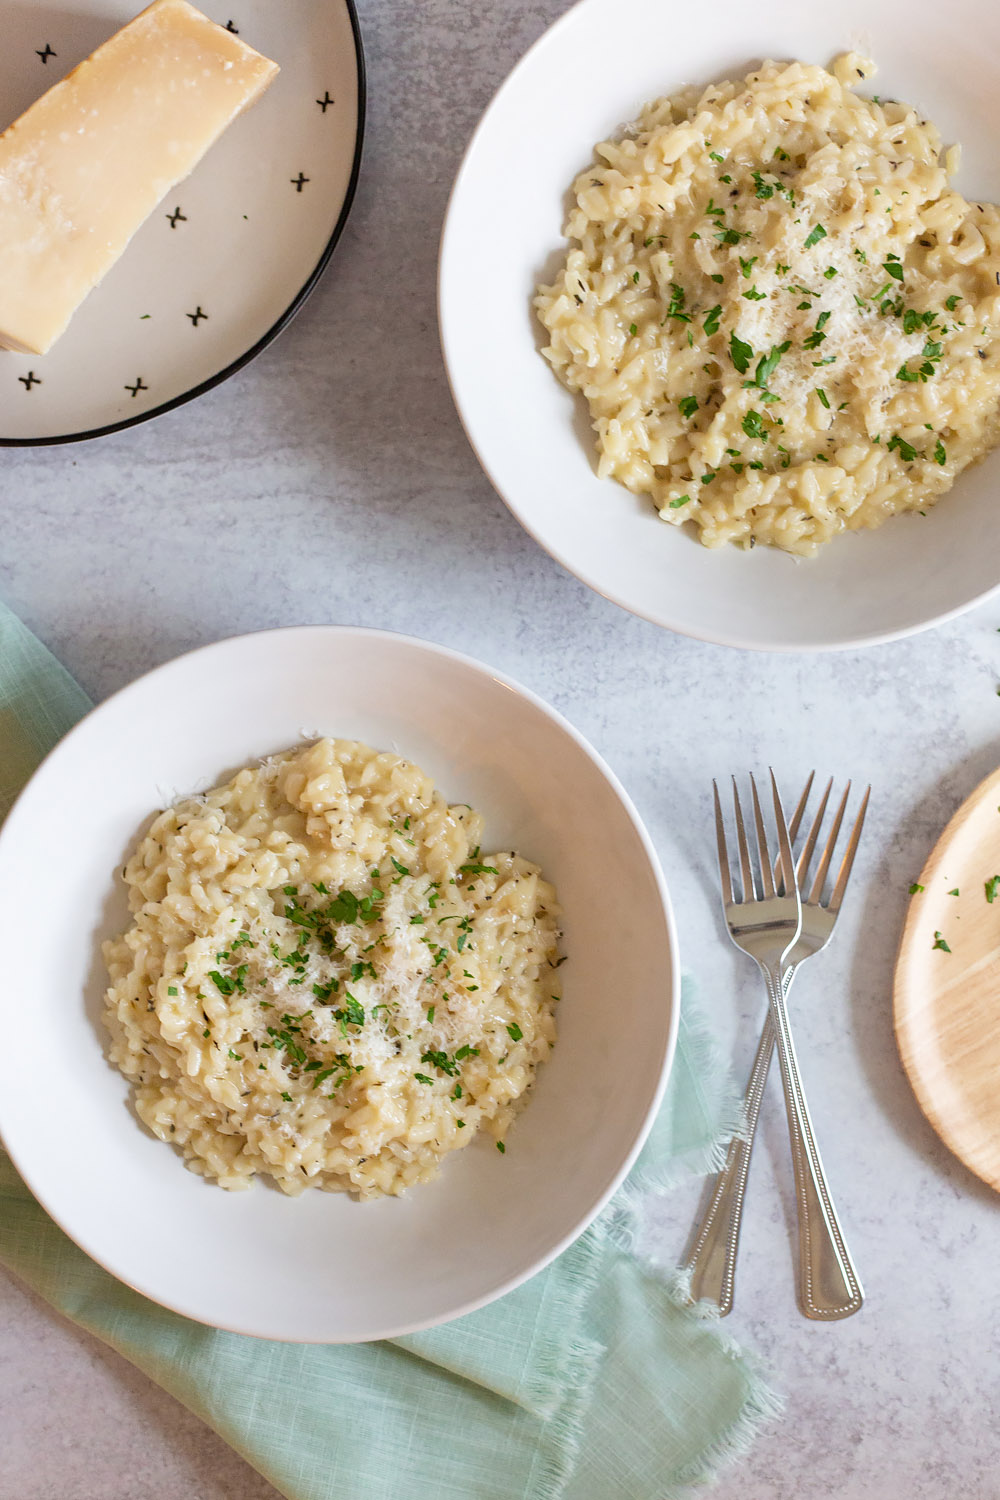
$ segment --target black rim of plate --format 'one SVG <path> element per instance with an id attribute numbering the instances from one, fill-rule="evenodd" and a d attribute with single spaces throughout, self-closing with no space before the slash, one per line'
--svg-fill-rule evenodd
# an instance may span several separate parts
<path id="1" fill-rule="evenodd" d="M 342 208 L 329 240 L 314 270 L 282 315 L 251 347 L 226 367 L 189 390 L 147 411 L 95 429 L 54 436 L 31 438 L 11 438 L 0 436 L 0 447 L 42 447 L 80 443 L 108 436 L 157 418 L 200 397 L 229 379 L 263 352 L 293 320 L 315 289 L 327 267 L 341 237 L 352 208 L 360 176 L 367 112 L 367 81 L 364 48 L 355 0 L 344 0 L 352 29 L 356 56 L 358 87 L 357 123 L 353 163 Z"/>

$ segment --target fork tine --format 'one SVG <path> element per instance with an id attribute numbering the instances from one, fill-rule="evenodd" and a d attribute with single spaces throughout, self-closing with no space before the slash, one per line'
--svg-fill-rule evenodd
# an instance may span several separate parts
<path id="1" fill-rule="evenodd" d="M 794 868 L 789 834 L 780 800 L 777 784 L 773 769 L 770 770 L 775 818 L 778 835 L 780 859 L 783 871 L 786 872 L 785 887 L 785 895 L 797 895 L 796 881 L 787 879 L 787 872 L 792 872 Z"/>
<path id="2" fill-rule="evenodd" d="M 862 831 L 871 791 L 870 785 L 866 790 L 841 866 L 837 882 L 829 903 L 829 909 L 834 912 L 838 911 L 845 894 Z"/>
<path id="3" fill-rule="evenodd" d="M 823 890 L 831 861 L 839 834 L 852 784 L 849 780 L 835 815 L 832 826 L 824 848 L 814 882 L 808 898 L 810 902 L 821 904 Z"/>
<path id="4" fill-rule="evenodd" d="M 809 870 L 816 844 L 826 812 L 829 798 L 833 785 L 832 776 L 822 796 L 820 805 L 798 862 L 797 875 L 800 890 L 805 888 Z"/>
<path id="5" fill-rule="evenodd" d="M 756 899 L 756 893 L 742 811 L 735 777 L 733 777 L 733 796 L 743 888 L 742 898 L 744 902 Z"/>
<path id="6" fill-rule="evenodd" d="M 713 786 L 718 852 L 723 901 L 725 905 L 733 905 L 734 899 L 724 824 L 717 782 L 713 778 Z"/>
<path id="7" fill-rule="evenodd" d="M 804 789 L 789 825 L 789 840 L 794 843 L 799 831 L 814 781 L 816 771 L 812 771 L 809 776 Z"/>
<path id="8" fill-rule="evenodd" d="M 750 780 L 758 844 L 760 869 L 761 867 L 763 895 L 766 900 L 776 895 L 767 843 L 767 835 L 754 777 L 751 773 Z"/>

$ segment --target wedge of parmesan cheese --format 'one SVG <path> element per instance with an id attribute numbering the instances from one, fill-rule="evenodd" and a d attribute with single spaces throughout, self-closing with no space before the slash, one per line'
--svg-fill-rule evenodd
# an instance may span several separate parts
<path id="1" fill-rule="evenodd" d="M 44 355 L 64 332 L 78 306 L 109 271 L 160 200 L 194 168 L 228 125 L 266 90 L 279 68 L 184 0 L 157 0 L 31 106 L 0 138 L 0 347 Z"/>

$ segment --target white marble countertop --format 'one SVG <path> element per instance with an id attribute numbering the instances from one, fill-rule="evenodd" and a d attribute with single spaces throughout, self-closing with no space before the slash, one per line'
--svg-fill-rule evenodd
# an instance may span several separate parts
<path id="1" fill-rule="evenodd" d="M 568 576 L 523 533 L 482 476 L 455 418 L 437 346 L 434 283 L 438 231 L 452 175 L 475 118 L 518 55 L 564 7 L 563 0 L 515 0 L 476 9 L 456 0 L 362 0 L 372 95 L 364 170 L 355 211 L 329 273 L 306 309 L 275 347 L 221 389 L 160 421 L 88 447 L 6 452 L 0 462 L 0 592 L 97 699 L 187 647 L 253 628 L 313 621 L 361 623 L 413 632 L 487 659 L 558 705 L 607 758 L 633 794 L 661 850 L 677 911 L 685 963 L 698 977 L 702 1002 L 742 1075 L 751 1057 L 762 1004 L 754 976 L 720 933 L 710 837 L 709 777 L 771 762 L 791 792 L 812 766 L 874 783 L 872 809 L 848 910 L 834 948 L 801 978 L 794 998 L 802 1065 L 830 1177 L 868 1293 L 863 1313 L 841 1325 L 812 1325 L 797 1313 L 794 1295 L 789 1164 L 780 1097 L 772 1082 L 750 1193 L 732 1334 L 764 1355 L 789 1408 L 713 1493 L 765 1500 L 996 1500 L 1000 1493 L 995 1427 L 1000 1379 L 999 1200 L 947 1153 L 922 1118 L 900 1069 L 890 1022 L 891 971 L 909 885 L 955 806 L 1000 759 L 1000 600 L 926 636 L 864 652 L 814 658 L 751 656 L 678 638 L 622 613 Z M 275 1500 L 275 1492 L 198 1421 L 124 1362 L 0 1274 L 0 1496 L 27 1500 Z M 667 1259 L 681 1252 L 698 1196 L 694 1188 L 657 1207 L 654 1240 Z"/>

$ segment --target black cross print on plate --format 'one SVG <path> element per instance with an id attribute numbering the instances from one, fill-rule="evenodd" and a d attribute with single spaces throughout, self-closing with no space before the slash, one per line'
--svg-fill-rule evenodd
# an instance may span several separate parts
<path id="1" fill-rule="evenodd" d="M 326 90 L 324 99 L 320 99 L 316 100 L 317 104 L 321 107 L 323 113 L 325 114 L 329 106 L 334 104 L 335 100 L 330 95 L 328 90 Z"/>
<path id="2" fill-rule="evenodd" d="M 178 206 L 173 213 L 168 213 L 166 216 L 171 225 L 172 230 L 176 228 L 178 222 L 187 222 L 187 216 L 183 214 L 182 209 Z"/>
<path id="3" fill-rule="evenodd" d="M 209 315 L 205 313 L 199 305 L 194 313 L 187 313 L 186 315 L 192 322 L 194 327 L 198 327 L 201 320 L 207 320 Z"/>
<path id="4" fill-rule="evenodd" d="M 124 389 L 130 391 L 134 400 L 140 392 L 150 389 L 139 376 L 134 385 L 125 385 Z"/>
<path id="5" fill-rule="evenodd" d="M 33 386 L 43 383 L 41 379 L 35 375 L 33 371 L 29 371 L 27 375 L 18 377 L 18 380 L 25 386 L 26 390 L 30 392 Z"/>
<path id="6" fill-rule="evenodd" d="M 302 192 L 305 184 L 312 180 L 306 177 L 301 171 L 296 179 L 290 179 L 290 181 L 296 188 L 298 193 Z"/>
<path id="7" fill-rule="evenodd" d="M 40 58 L 43 64 L 46 65 L 50 57 L 58 56 L 48 43 L 46 42 L 44 50 L 36 49 L 36 53 Z"/>
<path id="8" fill-rule="evenodd" d="M 229 20 L 226 24 L 225 29 L 233 34 L 238 35 L 239 33 L 237 28 L 232 20 Z"/>

